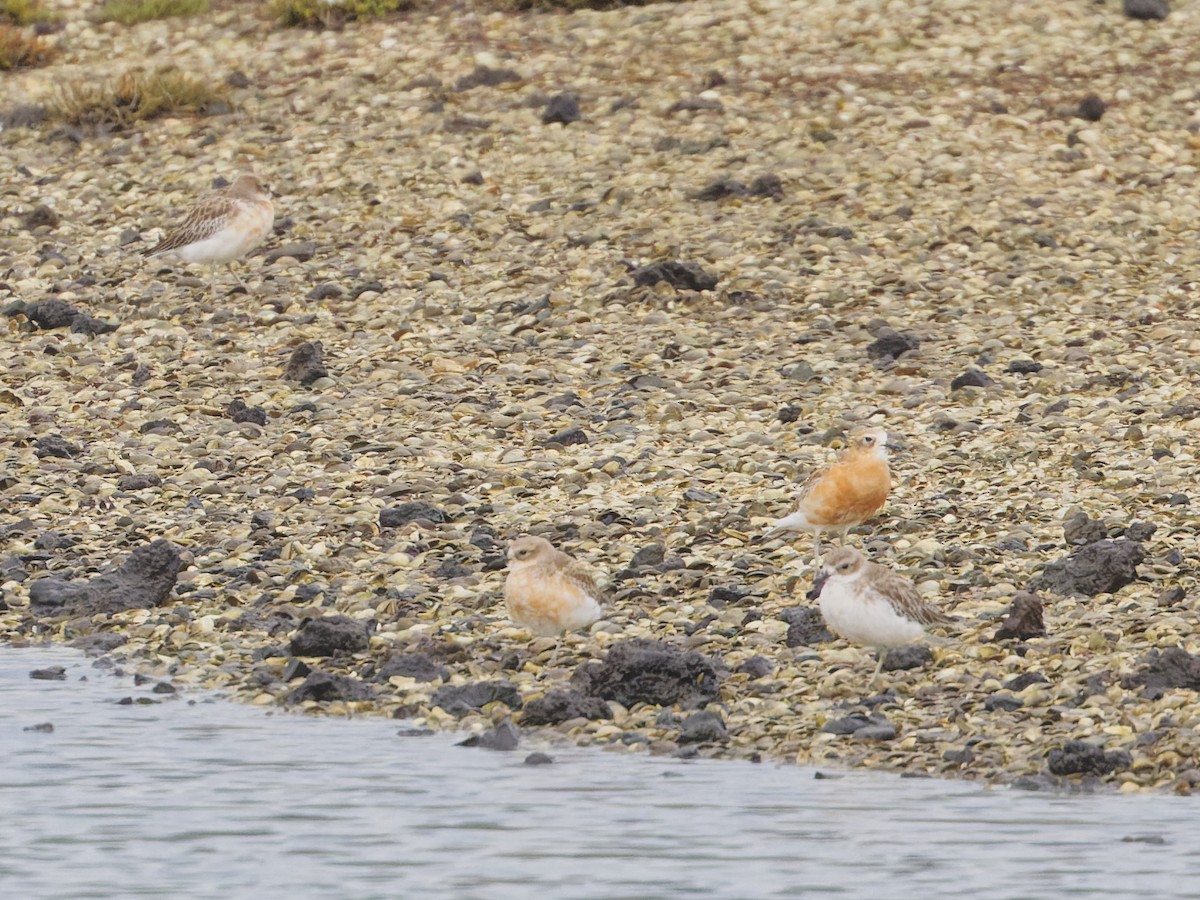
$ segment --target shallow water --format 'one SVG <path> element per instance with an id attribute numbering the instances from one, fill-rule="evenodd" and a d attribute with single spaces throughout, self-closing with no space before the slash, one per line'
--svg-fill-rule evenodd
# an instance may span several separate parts
<path id="1" fill-rule="evenodd" d="M 161 698 L 63 648 L 0 649 L 0 895 L 13 898 L 151 897 L 190 898 L 633 898 L 938 897 L 1039 898 L 1068 895 L 1195 897 L 1200 869 L 1200 802 L 1175 796 L 1055 796 L 855 771 L 819 781 L 811 769 L 732 762 L 686 761 L 554 746 L 552 766 L 523 765 L 529 745 L 509 754 L 454 746 L 461 734 L 400 738 L 396 721 L 317 719 L 183 697 L 152 705 L 117 705 L 121 697 Z M 28 671 L 54 664 L 67 665 L 67 681 L 32 681 Z M 22 730 L 52 721 L 52 734 Z"/>

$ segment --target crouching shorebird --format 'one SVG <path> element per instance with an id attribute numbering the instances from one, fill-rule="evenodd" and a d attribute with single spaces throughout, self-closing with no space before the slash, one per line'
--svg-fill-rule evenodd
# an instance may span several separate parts
<path id="1" fill-rule="evenodd" d="M 871 428 L 857 432 L 851 437 L 849 449 L 832 465 L 813 474 L 799 489 L 796 511 L 774 522 L 767 534 L 767 539 L 782 533 L 809 532 L 814 533 L 814 561 L 819 567 L 821 560 L 820 537 L 823 531 L 838 531 L 842 545 L 849 529 L 867 521 L 877 513 L 887 498 L 891 484 L 888 454 L 888 436 L 883 428 Z"/>
<path id="2" fill-rule="evenodd" d="M 228 187 L 207 194 L 190 210 L 180 224 L 168 233 L 153 247 L 145 251 L 145 256 L 152 257 L 172 253 L 184 261 L 209 265 L 230 263 L 241 258 L 261 243 L 271 230 L 274 220 L 274 207 L 267 189 L 255 174 L 242 174 Z M 215 268 L 210 274 L 210 292 L 215 293 Z M 234 276 L 244 289 L 249 288 L 234 271 Z"/>
<path id="3" fill-rule="evenodd" d="M 508 572 L 505 585 L 505 601 L 512 621 L 539 636 L 555 636 L 590 625 L 601 617 L 600 591 L 590 571 L 571 556 L 554 548 L 546 539 L 534 536 L 523 536 L 511 543 L 508 549 Z"/>
<path id="4" fill-rule="evenodd" d="M 844 547 L 832 551 L 815 581 L 808 599 L 817 599 L 825 623 L 837 634 L 850 641 L 874 648 L 879 652 L 879 663 L 872 678 L 872 684 L 880 673 L 887 650 L 913 642 L 924 635 L 926 626 L 948 625 L 956 621 L 926 604 L 912 581 L 881 565 L 871 562 L 856 549 Z"/>

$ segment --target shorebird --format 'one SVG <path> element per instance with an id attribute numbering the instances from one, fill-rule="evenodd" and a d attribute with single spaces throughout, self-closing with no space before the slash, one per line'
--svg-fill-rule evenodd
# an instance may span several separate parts
<path id="1" fill-rule="evenodd" d="M 143 252 L 148 258 L 172 252 L 183 261 L 204 264 L 228 264 L 244 256 L 261 242 L 270 233 L 274 220 L 274 208 L 267 189 L 255 174 L 242 174 L 228 187 L 208 193 L 193 206 L 179 225 L 168 233 L 153 247 Z M 210 272 L 210 291 L 215 294 L 215 269 Z M 247 284 L 233 271 L 234 276 L 242 287 L 248 290 Z"/>
<path id="2" fill-rule="evenodd" d="M 885 501 L 891 487 L 891 476 L 888 464 L 888 435 L 884 429 L 876 427 L 859 431 L 851 436 L 849 449 L 832 465 L 813 474 L 801 487 L 797 496 L 797 508 L 793 513 L 774 522 L 766 536 L 770 538 L 781 532 L 791 533 L 805 531 L 814 533 L 814 559 L 817 566 L 821 563 L 820 535 L 824 531 L 837 531 L 840 535 L 840 544 L 844 546 L 847 530 L 867 521 L 877 513 Z"/>
<path id="3" fill-rule="evenodd" d="M 847 640 L 876 649 L 879 654 L 879 663 L 872 678 L 872 684 L 880 673 L 887 649 L 911 643 L 924 635 L 926 626 L 948 625 L 956 621 L 925 603 L 911 580 L 869 560 L 855 548 L 843 547 L 831 551 L 807 598 L 817 600 L 825 622 L 836 633 Z"/>
<path id="4" fill-rule="evenodd" d="M 505 599 L 509 614 L 514 623 L 540 636 L 557 636 L 564 632 L 586 627 L 601 617 L 600 592 L 590 571 L 571 556 L 556 549 L 544 537 L 524 536 L 512 542 L 508 549 L 508 572 L 505 585 Z"/>

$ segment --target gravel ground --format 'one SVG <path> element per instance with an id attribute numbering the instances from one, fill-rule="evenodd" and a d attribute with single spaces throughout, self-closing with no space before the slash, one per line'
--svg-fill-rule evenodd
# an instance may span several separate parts
<path id="1" fill-rule="evenodd" d="M 1200 190 L 1200 14 L 1183 2 L 1163 21 L 1132 21 L 1113 2 L 1052 9 L 993 1 L 941 4 L 716 0 L 599 12 L 514 14 L 454 3 L 330 31 L 278 29 L 250 3 L 183 21 L 95 26 L 67 5 L 54 66 L 3 75 L 8 104 L 46 102 L 63 78 L 93 79 L 172 62 L 229 88 L 229 114 L 161 119 L 113 134 L 45 125 L 0 131 L 0 303 L 4 304 L 0 418 L 0 637 L 77 640 L 123 665 L 263 705 L 408 716 L 408 726 L 484 729 L 505 719 L 552 722 L 565 739 L 661 752 L 853 765 L 1053 787 L 1096 783 L 1187 791 L 1199 782 L 1195 703 L 1200 417 Z M 874 559 L 906 572 L 964 627 L 871 691 L 869 652 L 829 638 L 807 612 L 811 542 L 761 539 L 807 471 L 825 461 L 851 426 L 881 424 L 910 446 L 883 514 L 853 537 Z M 249 294 L 224 272 L 212 297 L 205 271 L 138 255 L 205 189 L 251 165 L 276 193 L 276 234 L 240 268 Z M 608 578 L 609 615 L 588 634 L 535 642 L 504 618 L 502 545 L 523 531 L 544 535 Z M 82 582 L 148 544 L 168 591 L 143 596 L 114 574 L 104 609 L 31 603 L 30 588 L 47 574 Z M 599 688 L 594 660 L 637 662 L 635 637 L 665 642 L 655 672 L 707 687 L 657 700 Z M 991 641 L 1015 594 L 1033 587 L 1044 605 L 1045 636 Z M 335 647 L 294 642 L 325 621 Z"/>

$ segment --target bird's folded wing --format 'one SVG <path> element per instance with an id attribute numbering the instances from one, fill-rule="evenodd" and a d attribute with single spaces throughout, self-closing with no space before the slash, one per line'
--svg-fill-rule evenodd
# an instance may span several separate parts
<path id="1" fill-rule="evenodd" d="M 238 201 L 224 196 L 212 196 L 204 200 L 191 210 L 180 224 L 149 250 L 145 251 L 147 256 L 176 250 L 187 245 L 208 239 L 221 230 L 241 210 Z"/>

